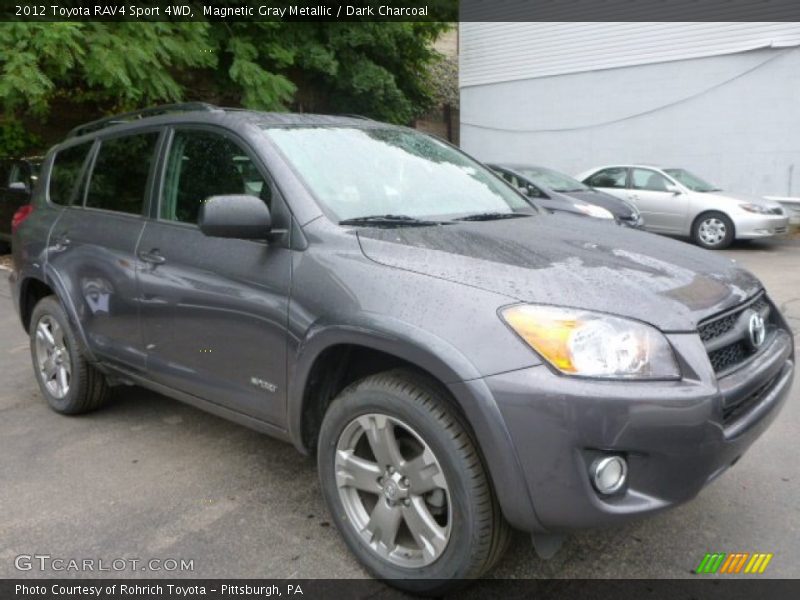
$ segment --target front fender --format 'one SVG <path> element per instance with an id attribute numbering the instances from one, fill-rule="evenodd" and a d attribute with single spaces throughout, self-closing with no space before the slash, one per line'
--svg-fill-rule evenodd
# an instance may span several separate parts
<path id="1" fill-rule="evenodd" d="M 420 368 L 445 384 L 478 378 L 482 375 L 467 358 L 453 346 L 428 332 L 405 323 L 396 323 L 382 316 L 380 328 L 363 323 L 336 324 L 319 321 L 312 325 L 299 345 L 288 374 L 289 387 L 287 400 L 288 430 L 300 452 L 308 453 L 302 441 L 302 421 L 304 393 L 311 371 L 318 357 L 326 350 L 337 345 L 356 345 L 393 355 Z"/>
<path id="2" fill-rule="evenodd" d="M 371 348 L 397 357 L 430 374 L 446 386 L 466 417 L 476 437 L 504 515 L 512 526 L 527 531 L 539 531 L 543 530 L 535 514 L 522 469 L 505 422 L 491 393 L 475 366 L 453 346 L 424 330 L 402 323 L 393 323 L 384 316 L 381 320 L 382 328 L 377 329 L 360 324 L 341 325 L 314 323 L 298 347 L 294 363 L 290 368 L 287 412 L 289 436 L 299 451 L 305 454 L 309 452 L 302 439 L 302 424 L 304 393 L 309 376 L 317 358 L 328 348 L 346 344 Z"/>

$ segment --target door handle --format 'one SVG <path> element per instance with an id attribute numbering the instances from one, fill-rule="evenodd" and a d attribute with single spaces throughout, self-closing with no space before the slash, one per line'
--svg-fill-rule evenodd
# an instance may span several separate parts
<path id="1" fill-rule="evenodd" d="M 157 249 L 155 249 L 148 252 L 143 251 L 138 253 L 138 257 L 143 261 L 151 264 L 156 265 L 162 264 L 166 262 L 166 258 L 161 255 Z"/>

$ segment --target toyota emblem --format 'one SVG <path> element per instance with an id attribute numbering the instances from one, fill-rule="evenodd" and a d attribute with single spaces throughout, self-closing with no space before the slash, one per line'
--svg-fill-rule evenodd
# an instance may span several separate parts
<path id="1" fill-rule="evenodd" d="M 759 349 L 765 340 L 766 330 L 764 320 L 761 315 L 757 313 L 753 313 L 750 318 L 749 325 L 749 333 L 751 346 L 755 349 Z"/>

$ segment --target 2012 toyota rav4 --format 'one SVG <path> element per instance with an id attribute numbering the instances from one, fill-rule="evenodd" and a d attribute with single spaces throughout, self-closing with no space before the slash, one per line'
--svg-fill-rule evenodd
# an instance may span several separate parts
<path id="1" fill-rule="evenodd" d="M 12 292 L 30 342 L 35 376 L 51 408 L 70 415 L 99 407 L 115 384 L 139 384 L 294 443 L 302 453 L 316 452 L 322 491 L 335 523 L 351 550 L 371 572 L 408 589 L 433 593 L 485 572 L 502 555 L 510 526 L 530 532 L 540 553 L 550 553 L 561 535 L 574 528 L 616 524 L 687 501 L 737 460 L 778 414 L 793 378 L 794 346 L 787 324 L 756 278 L 726 258 L 670 240 L 588 219 L 541 213 L 488 169 L 445 143 L 407 129 L 356 118 L 245 112 L 191 104 L 114 117 L 82 127 L 48 153 L 32 204 L 16 216 Z"/>

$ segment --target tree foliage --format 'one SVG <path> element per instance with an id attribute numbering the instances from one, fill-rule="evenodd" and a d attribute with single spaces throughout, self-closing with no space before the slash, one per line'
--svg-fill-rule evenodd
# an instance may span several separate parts
<path id="1" fill-rule="evenodd" d="M 210 22 L 115 22 L 7 23 L 0 27 L 0 99 L 6 124 L 20 118 L 54 120 L 53 112 L 78 106 L 93 116 L 165 102 L 203 100 L 256 109 L 354 113 L 403 124 L 426 112 L 434 102 L 435 90 L 429 68 L 439 58 L 431 44 L 448 25 L 437 23 L 311 22 Z"/>

